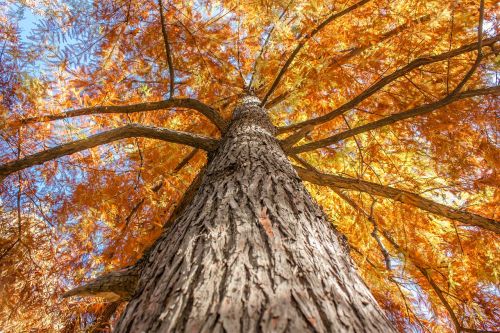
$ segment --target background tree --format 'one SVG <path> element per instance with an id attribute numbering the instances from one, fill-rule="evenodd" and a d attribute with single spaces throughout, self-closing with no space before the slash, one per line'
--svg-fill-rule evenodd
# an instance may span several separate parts
<path id="1" fill-rule="evenodd" d="M 0 1 L 0 103 L 1 124 L 0 189 L 0 328 L 5 331 L 67 331 L 108 329 L 123 309 L 136 278 L 155 241 L 162 238 L 196 192 L 208 158 L 227 132 L 235 108 L 248 93 L 257 96 L 271 119 L 281 146 L 310 192 L 348 242 L 357 269 L 392 323 L 401 331 L 464 332 L 498 331 L 499 327 L 498 270 L 498 107 L 498 4 L 493 1 L 298 1 L 294 0 L 249 2 L 231 1 L 56 1 L 19 2 Z M 111 301 L 59 298 L 65 291 L 104 274 L 108 282 L 120 277 L 121 285 L 113 284 L 113 293 L 96 283 Z M 278 235 L 279 219 L 263 208 L 256 218 L 267 237 Z"/>

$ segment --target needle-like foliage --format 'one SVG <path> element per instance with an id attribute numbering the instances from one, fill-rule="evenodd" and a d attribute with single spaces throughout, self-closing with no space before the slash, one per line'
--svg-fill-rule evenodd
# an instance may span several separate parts
<path id="1" fill-rule="evenodd" d="M 0 9 L 0 332 L 106 330 L 122 310 L 123 304 L 60 298 L 64 292 L 94 277 L 133 265 L 179 212 L 182 197 L 224 135 L 238 99 L 251 93 L 259 97 L 277 128 L 277 137 L 309 190 L 347 240 L 359 272 L 390 320 L 403 332 L 492 332 L 500 330 L 499 147 L 499 4 L 492 0 L 283 0 L 237 1 L 186 0 L 24 1 L 3 0 Z"/>

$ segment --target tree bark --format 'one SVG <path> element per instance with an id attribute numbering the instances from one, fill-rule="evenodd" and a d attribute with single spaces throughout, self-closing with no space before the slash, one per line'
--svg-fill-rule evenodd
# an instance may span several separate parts
<path id="1" fill-rule="evenodd" d="M 190 204 L 147 254 L 137 289 L 117 325 L 116 332 L 395 332 L 357 272 L 349 256 L 346 243 L 308 193 L 274 136 L 275 129 L 256 97 L 245 97 L 234 112 L 233 119 L 217 150 L 211 155 L 200 186 Z"/>
<path id="2" fill-rule="evenodd" d="M 500 223 L 499 221 L 466 211 L 453 208 L 428 199 L 411 192 L 362 180 L 320 173 L 315 170 L 310 170 L 295 166 L 295 169 L 303 180 L 322 186 L 330 186 L 342 189 L 353 190 L 387 198 L 407 204 L 438 215 L 470 225 L 482 228 L 500 234 Z"/>
<path id="3" fill-rule="evenodd" d="M 13 173 L 35 165 L 39 165 L 58 158 L 111 142 L 122 139 L 134 137 L 141 137 L 162 140 L 175 143 L 183 144 L 209 151 L 214 150 L 217 145 L 218 140 L 201 135 L 155 127 L 136 124 L 129 124 L 124 126 L 96 134 L 89 137 L 64 144 L 6 163 L 0 166 L 0 182 L 7 176 Z"/>
<path id="4" fill-rule="evenodd" d="M 171 98 L 166 100 L 154 102 L 149 102 L 127 105 L 121 105 L 99 106 L 76 109 L 56 114 L 50 114 L 26 118 L 12 122 L 7 126 L 10 128 L 31 123 L 52 121 L 82 116 L 91 115 L 114 114 L 130 114 L 139 112 L 150 111 L 172 108 L 185 108 L 195 110 L 207 117 L 210 121 L 216 125 L 221 132 L 224 132 L 227 125 L 225 121 L 216 110 L 198 100 L 189 98 Z"/>

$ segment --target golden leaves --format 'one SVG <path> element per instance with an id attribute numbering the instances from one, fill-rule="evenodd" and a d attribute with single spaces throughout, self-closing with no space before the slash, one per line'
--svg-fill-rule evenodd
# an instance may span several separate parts
<path id="1" fill-rule="evenodd" d="M 207 159 L 201 152 L 176 174 L 171 173 L 190 151 L 186 147 L 140 139 L 130 139 L 69 157 L 23 172 L 22 241 L 5 258 L 10 265 L 2 266 L 0 286 L 4 286 L 0 316 L 20 325 L 11 330 L 27 331 L 35 327 L 54 330 L 78 319 L 70 316 L 97 313 L 96 305 L 57 302 L 57 295 L 64 286 L 77 282 L 90 272 L 129 265 L 155 240 L 186 188 Z M 67 109 L 100 105 L 120 105 L 165 99 L 169 82 L 155 1 L 105 1 L 88 8 L 78 3 L 73 11 L 60 1 L 27 2 L 42 23 L 31 41 L 22 34 L 16 18 L 1 3 L 0 32 L 5 49 L 0 42 L 0 117 L 2 122 L 62 112 Z M 348 193 L 359 209 L 354 208 L 332 190 L 307 185 L 352 246 L 352 254 L 371 290 L 402 330 L 420 330 L 420 323 L 434 331 L 449 331 L 450 316 L 417 266 L 423 266 L 443 291 L 464 326 L 488 329 L 497 325 L 497 298 L 499 243 L 495 235 L 431 215 L 405 205 L 363 194 Z M 394 1 L 376 0 L 331 23 L 307 43 L 285 75 L 273 96 L 282 98 L 270 112 L 275 125 L 282 126 L 321 116 L 350 100 L 384 76 L 416 59 L 444 52 L 476 40 L 477 1 Z M 356 136 L 301 156 L 318 169 L 406 189 L 435 200 L 499 219 L 498 96 L 485 96 L 456 102 L 433 113 Z M 178 97 L 195 97 L 213 106 L 228 119 L 232 105 L 254 75 L 253 87 L 261 98 L 300 39 L 330 13 L 355 3 L 323 1 L 173 1 L 169 1 L 165 10 L 173 56 Z M 334 120 L 320 125 L 302 141 L 314 141 L 441 98 L 456 86 L 475 59 L 473 53 L 417 68 Z M 1 162 L 126 123 L 139 123 L 214 135 L 213 126 L 203 117 L 176 109 L 129 114 L 110 114 L 32 125 L 20 129 L 2 127 Z M 11 176 L 0 185 L 1 252 L 17 239 L 16 210 L 17 177 Z M 497 84 L 495 74 L 498 70 L 498 45 L 484 50 L 485 60 L 465 89 Z M 486 36 L 495 36 L 495 0 L 486 1 Z M 271 221 L 264 208 L 258 216 L 266 234 L 273 236 Z M 391 269 L 386 268 L 382 247 L 390 254 Z M 379 241 L 373 236 L 374 225 L 368 217 L 377 224 Z M 152 190 L 160 179 L 165 184 L 157 191 Z M 38 312 L 47 308 L 45 317 Z"/>

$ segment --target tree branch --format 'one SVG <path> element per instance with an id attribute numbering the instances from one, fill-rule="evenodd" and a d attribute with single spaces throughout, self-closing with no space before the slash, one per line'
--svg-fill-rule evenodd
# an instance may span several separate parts
<path id="1" fill-rule="evenodd" d="M 382 255 L 383 255 L 386 267 L 389 271 L 393 271 L 390 262 L 390 255 L 386 247 L 383 245 L 379 236 L 381 234 L 397 251 L 405 256 L 420 272 L 428 282 L 449 314 L 457 332 L 476 332 L 493 333 L 488 331 L 484 331 L 462 327 L 452 308 L 440 288 L 432 278 L 426 269 L 417 264 L 396 242 L 388 232 L 382 229 L 381 231 L 373 214 L 373 204 L 372 206 L 372 210 L 370 214 L 366 213 L 357 203 L 338 189 L 333 188 L 336 193 L 350 205 L 354 209 L 364 215 L 368 221 L 372 224 L 374 228 L 372 234 L 381 249 Z M 301 159 L 296 156 L 291 156 L 295 159 L 306 166 L 307 169 L 313 168 L 306 162 L 301 162 Z M 396 284 L 399 289 L 399 284 L 395 279 L 390 277 L 389 280 Z M 362 253 L 358 250 L 356 251 L 362 255 Z"/>
<path id="2" fill-rule="evenodd" d="M 390 83 L 403 76 L 414 69 L 426 65 L 448 59 L 464 53 L 470 52 L 478 49 L 478 46 L 484 47 L 491 46 L 500 40 L 500 36 L 495 36 L 495 37 L 484 39 L 481 43 L 475 42 L 450 51 L 433 56 L 417 58 L 405 66 L 382 78 L 361 93 L 353 99 L 334 110 L 322 116 L 304 121 L 302 122 L 278 128 L 278 133 L 282 133 L 301 128 L 307 125 L 317 125 L 329 121 L 351 109 Z"/>
<path id="3" fill-rule="evenodd" d="M 264 41 L 257 57 L 254 62 L 252 67 L 252 71 L 250 75 L 250 81 L 248 85 L 248 91 L 251 92 L 253 91 L 252 84 L 253 84 L 257 68 L 258 63 L 262 58 L 269 42 L 272 34 L 274 31 L 276 26 L 273 24 Z M 278 19 L 278 21 L 282 21 L 281 20 L 285 15 L 288 10 L 288 9 L 293 2 L 295 0 L 291 0 L 281 13 Z"/>
<path id="4" fill-rule="evenodd" d="M 160 101 L 117 106 L 102 106 L 90 107 L 72 110 L 57 114 L 39 116 L 21 119 L 13 122 L 8 127 L 14 127 L 39 122 L 45 122 L 58 120 L 81 116 L 90 115 L 110 114 L 119 113 L 127 114 L 140 112 L 157 110 L 176 107 L 181 108 L 193 109 L 199 112 L 209 119 L 212 123 L 218 127 L 221 132 L 224 132 L 227 126 L 226 122 L 218 113 L 218 112 L 209 106 L 195 99 L 187 98 L 171 98 L 171 99 Z"/>
<path id="5" fill-rule="evenodd" d="M 399 245 L 387 231 L 383 230 L 382 233 L 383 237 L 399 252 L 404 255 L 404 256 L 421 273 L 430 285 L 433 290 L 437 295 L 443 305 L 450 316 L 452 322 L 456 329 L 457 333 L 463 332 L 469 330 L 463 328 L 460 323 L 456 315 L 451 306 L 444 295 L 443 295 L 442 291 L 436 283 L 432 278 L 426 269 L 422 267 L 414 261 L 412 257 L 407 254 Z"/>
<path id="6" fill-rule="evenodd" d="M 130 224 L 132 218 L 136 215 L 137 211 L 141 208 L 147 198 L 143 197 L 134 205 L 129 213 L 125 219 L 124 226 L 121 228 L 124 229 Z M 200 148 L 195 148 L 187 155 L 183 159 L 177 166 L 173 169 L 172 174 L 178 173 L 184 166 L 188 164 L 191 159 L 199 152 Z M 161 179 L 157 182 L 151 188 L 152 192 L 156 193 L 162 188 L 165 180 Z"/>
<path id="7" fill-rule="evenodd" d="M 132 267 L 106 274 L 91 280 L 80 286 L 70 290 L 62 295 L 63 298 L 74 296 L 85 296 L 100 297 L 113 302 L 121 300 L 128 300 L 135 292 L 139 278 L 140 271 L 137 267 L 133 266 Z"/>
<path id="8" fill-rule="evenodd" d="M 277 88 L 282 78 L 294 60 L 297 55 L 301 50 L 304 46 L 306 42 L 319 32 L 332 21 L 348 13 L 365 4 L 371 0 L 361 0 L 355 4 L 339 12 L 333 13 L 323 21 L 308 34 L 307 34 L 300 40 L 298 44 L 289 57 L 277 75 L 270 88 L 263 99 L 261 105 L 265 106 L 267 100 Z"/>
<path id="9" fill-rule="evenodd" d="M 462 327 L 462 326 L 457 317 L 450 304 L 444 295 L 441 289 L 432 278 L 428 272 L 427 269 L 422 267 L 413 260 L 413 258 L 407 254 L 405 250 L 401 248 L 387 231 L 382 230 L 381 234 L 399 253 L 403 254 L 406 259 L 417 268 L 427 281 L 438 297 L 450 316 L 457 333 L 465 332 L 478 333 L 493 333 L 493 331 L 483 330 L 477 330 L 475 329 Z"/>
<path id="10" fill-rule="evenodd" d="M 427 270 L 419 266 L 414 264 L 415 266 L 421 273 L 426 279 L 431 286 L 434 291 L 437 295 L 443 305 L 446 309 L 458 333 L 461 331 L 461 325 L 452 308 L 439 287 L 431 277 L 427 271 Z"/>
<path id="11" fill-rule="evenodd" d="M 500 94 L 500 86 L 467 91 L 453 95 L 450 95 L 438 101 L 411 109 L 410 110 L 395 114 L 367 124 L 336 134 L 330 137 L 296 147 L 292 147 L 287 150 L 287 153 L 292 154 L 296 154 L 313 150 L 333 144 L 355 135 L 369 131 L 392 124 L 396 122 L 429 113 L 454 102 L 461 99 L 468 98 L 476 96 L 492 94 L 496 95 Z"/>
<path id="12" fill-rule="evenodd" d="M 173 65 L 172 55 L 168 39 L 168 35 L 163 11 L 163 7 L 162 0 L 158 0 L 159 11 L 163 38 L 164 41 L 168 67 L 170 79 L 169 94 L 170 98 L 172 98 L 174 94 L 175 90 L 174 84 L 175 80 L 174 66 Z"/>
<path id="13" fill-rule="evenodd" d="M 427 281 L 438 297 L 450 316 L 453 324 L 458 333 L 462 332 L 461 325 L 456 316 L 454 311 L 439 287 L 431 277 L 427 270 L 416 263 L 411 256 L 408 256 L 406 252 L 400 247 L 389 233 L 384 230 L 382 232 L 383 237 L 399 252 L 404 255 L 405 258 L 408 259 L 411 264 L 417 268 Z M 372 223 L 376 223 L 374 219 Z"/>
<path id="14" fill-rule="evenodd" d="M 114 129 L 97 134 L 81 140 L 78 140 L 36 153 L 27 157 L 0 165 L 0 180 L 14 172 L 58 158 L 67 155 L 125 138 L 138 137 L 142 137 L 162 140 L 175 143 L 183 144 L 209 151 L 214 150 L 217 145 L 217 140 L 207 137 L 190 133 L 134 124 L 130 124 L 123 127 Z"/>
<path id="15" fill-rule="evenodd" d="M 164 232 L 164 236 L 173 225 L 177 219 L 184 211 L 192 201 L 194 198 L 204 179 L 206 168 L 207 167 L 203 167 L 192 181 L 191 183 L 175 207 L 170 216 L 163 226 Z M 145 250 L 142 256 L 132 267 L 140 272 L 144 266 L 148 261 L 150 253 L 154 250 L 158 243 L 162 241 L 162 236 L 160 236 L 150 247 Z"/>
<path id="16" fill-rule="evenodd" d="M 338 66 L 346 62 L 350 59 L 358 55 L 367 49 L 373 46 L 375 44 L 371 43 L 370 44 L 353 48 L 349 52 L 338 58 L 333 59 L 333 62 Z M 273 99 L 267 102 L 265 106 L 269 109 L 280 103 L 291 95 L 293 91 L 301 88 L 304 84 L 303 83 L 296 87 L 282 93 Z M 405 23 L 387 32 L 380 36 L 376 43 L 380 43 L 394 36 L 408 28 L 411 24 Z M 422 23 L 430 20 L 430 15 L 425 15 L 411 21 L 412 24 Z"/>
<path id="17" fill-rule="evenodd" d="M 117 271 L 102 275 L 66 292 L 61 296 L 64 298 L 75 296 L 85 296 L 100 297 L 112 301 L 118 301 L 129 300 L 133 295 L 136 289 L 140 275 L 146 263 L 150 252 L 163 237 L 159 237 L 149 248 L 145 250 L 142 257 L 133 265 Z M 166 229 L 170 228 L 179 216 L 192 201 L 197 191 L 201 185 L 205 171 L 205 167 L 203 167 L 186 190 L 184 194 L 177 204 L 163 228 Z M 179 171 L 199 150 L 195 149 L 182 160 L 180 164 L 176 167 L 174 172 Z M 155 192 L 160 190 L 164 183 L 160 181 L 151 188 Z M 144 200 L 142 198 L 140 205 Z"/>
<path id="18" fill-rule="evenodd" d="M 472 213 L 455 209 L 422 197 L 416 194 L 406 191 L 365 181 L 326 174 L 296 166 L 294 167 L 303 180 L 322 186 L 331 186 L 343 189 L 359 191 L 391 199 L 406 204 L 414 206 L 437 215 L 462 222 L 462 223 L 478 227 L 500 234 L 500 222 L 493 219 L 488 218 Z"/>
<path id="19" fill-rule="evenodd" d="M 298 142 L 314 129 L 314 128 L 313 124 L 308 126 L 303 127 L 305 128 L 300 129 L 291 135 L 284 139 L 280 141 L 280 143 L 282 147 L 285 151 L 289 150 L 292 146 Z"/>
<path id="20" fill-rule="evenodd" d="M 198 153 L 200 149 L 198 148 L 194 148 L 189 154 L 185 156 L 181 162 L 173 169 L 173 173 L 176 173 L 180 171 L 184 166 L 188 164 L 191 159 Z"/>
<path id="21" fill-rule="evenodd" d="M 376 43 L 382 42 L 394 36 L 407 29 L 412 24 L 417 24 L 426 22 L 430 21 L 430 15 L 425 15 L 415 19 L 411 21 L 411 24 L 405 23 L 381 35 L 377 41 L 376 39 Z M 358 55 L 364 51 L 372 46 L 374 44 L 367 44 L 369 45 L 359 46 L 352 49 L 346 54 L 337 59 L 336 58 L 336 62 L 341 64 L 354 57 Z"/>

